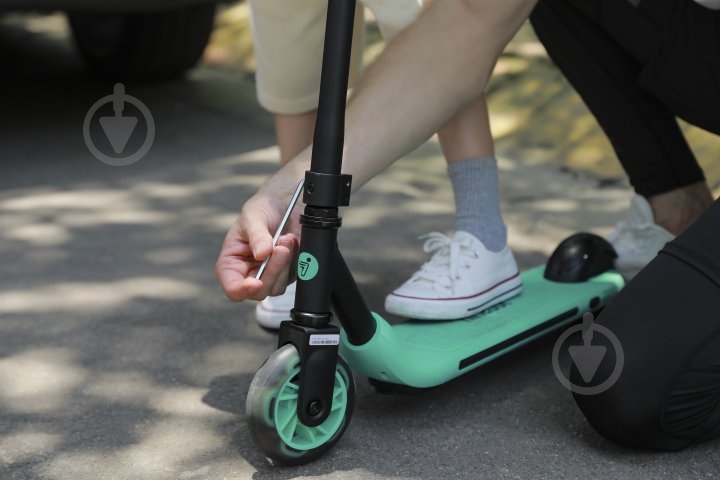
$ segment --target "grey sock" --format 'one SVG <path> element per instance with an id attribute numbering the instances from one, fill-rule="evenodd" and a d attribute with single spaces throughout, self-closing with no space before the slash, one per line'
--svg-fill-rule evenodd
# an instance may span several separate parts
<path id="1" fill-rule="evenodd" d="M 501 215 L 498 183 L 497 162 L 494 157 L 479 157 L 448 165 L 448 171 L 454 192 L 456 207 L 456 216 L 455 231 L 466 231 L 477 237 L 490 251 L 497 252 L 503 249 L 507 243 L 507 230 Z"/>

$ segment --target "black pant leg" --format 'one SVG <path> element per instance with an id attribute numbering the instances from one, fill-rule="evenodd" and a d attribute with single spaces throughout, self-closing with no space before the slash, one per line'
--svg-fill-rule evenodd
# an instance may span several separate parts
<path id="1" fill-rule="evenodd" d="M 690 123 L 720 136 L 720 115 L 718 111 L 720 103 L 720 11 L 708 9 L 691 0 L 642 0 L 639 8 L 649 17 L 663 24 L 663 40 L 661 46 L 647 63 L 638 83 L 662 101 L 675 114 Z M 668 4 L 667 8 L 662 8 L 662 4 Z"/>
<path id="2" fill-rule="evenodd" d="M 596 2 L 587 1 L 582 12 L 567 0 L 540 0 L 530 18 L 536 32 L 552 59 L 580 95 L 605 132 L 637 193 L 648 197 L 705 180 L 704 175 L 678 126 L 674 116 L 661 102 L 637 85 L 643 66 L 635 57 L 613 39 L 595 22 L 591 20 L 591 15 L 605 15 Z M 642 30 L 647 32 L 635 50 L 637 55 L 647 54 L 648 45 L 647 36 L 652 36 L 652 24 L 642 20 Z M 627 8 L 634 10 L 628 3 Z"/>
<path id="3" fill-rule="evenodd" d="M 691 0 L 640 0 L 638 6 L 634 7 L 626 0 L 566 0 L 584 13 L 610 37 L 643 65 L 642 72 L 638 80 L 639 85 L 661 101 L 672 113 L 692 124 L 720 135 L 720 117 L 717 113 L 720 97 L 720 11 L 708 9 Z"/>
<path id="4" fill-rule="evenodd" d="M 598 317 L 597 324 L 605 326 L 616 335 L 624 351 L 624 367 L 618 381 L 606 391 L 599 394 L 586 396 L 575 394 L 577 404 L 595 429 L 610 440 L 626 446 L 664 450 L 677 450 L 696 442 L 720 436 L 720 199 L 688 230 L 666 246 L 656 258 L 631 281 Z M 592 344 L 606 346 L 608 352 L 591 382 L 585 383 L 575 368 L 571 370 L 571 380 L 578 385 L 587 386 L 598 385 L 608 378 L 615 367 L 614 347 L 604 335 L 595 334 Z"/>

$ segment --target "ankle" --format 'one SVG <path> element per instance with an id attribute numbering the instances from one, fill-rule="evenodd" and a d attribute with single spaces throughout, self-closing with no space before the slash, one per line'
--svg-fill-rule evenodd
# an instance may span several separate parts
<path id="1" fill-rule="evenodd" d="M 507 245 L 507 228 L 501 216 L 499 215 L 493 220 L 489 220 L 480 226 L 475 222 L 462 221 L 461 219 L 456 220 L 454 232 L 463 231 L 471 234 L 481 242 L 485 248 L 494 253 L 502 251 Z"/>
<path id="2" fill-rule="evenodd" d="M 661 194 L 647 198 L 653 212 L 655 223 L 674 235 L 678 235 L 698 219 L 713 202 L 712 194 L 705 182 L 700 182 L 683 187 Z"/>

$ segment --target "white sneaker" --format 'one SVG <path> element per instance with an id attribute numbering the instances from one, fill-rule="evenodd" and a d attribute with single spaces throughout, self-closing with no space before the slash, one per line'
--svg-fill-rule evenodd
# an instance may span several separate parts
<path id="1" fill-rule="evenodd" d="M 481 241 L 468 232 L 457 231 L 452 239 L 440 233 L 434 232 L 422 237 L 427 239 L 423 248 L 426 253 L 433 253 L 431 260 L 423 265 L 411 278 L 386 297 L 385 308 L 388 312 L 410 318 L 428 320 L 450 320 L 468 317 L 519 294 L 523 290 L 518 268 L 511 250 L 507 246 L 499 252 L 491 252 L 485 248 Z"/>
<path id="2" fill-rule="evenodd" d="M 256 320 L 262 327 L 270 329 L 279 329 L 281 321 L 290 320 L 290 311 L 294 306 L 296 287 L 296 283 L 291 283 L 282 295 L 271 297 L 267 297 L 256 305 Z"/>
<path id="3" fill-rule="evenodd" d="M 663 228 L 655 224 L 654 218 L 651 207 L 645 198 L 640 195 L 636 195 L 632 198 L 627 220 L 618 222 L 617 226 L 608 238 L 619 256 L 615 261 L 615 267 L 628 281 L 632 278 L 653 259 L 666 243 L 674 239 L 674 235 Z"/>

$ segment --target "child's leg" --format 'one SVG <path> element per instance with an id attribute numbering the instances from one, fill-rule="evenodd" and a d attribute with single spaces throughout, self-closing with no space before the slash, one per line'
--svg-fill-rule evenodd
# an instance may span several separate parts
<path id="1" fill-rule="evenodd" d="M 507 244 L 506 228 L 500 212 L 497 167 L 490 130 L 486 103 L 483 95 L 448 122 L 438 134 L 448 163 L 448 170 L 456 201 L 456 213 L 455 232 L 452 239 L 436 233 L 430 235 L 425 245 L 425 251 L 433 254 L 432 259 L 421 267 L 414 275 L 386 298 L 385 308 L 389 312 L 408 317 L 432 320 L 455 319 L 474 315 L 521 292 L 521 284 L 517 264 Z"/>
<path id="2" fill-rule="evenodd" d="M 317 110 L 314 109 L 304 113 L 294 114 L 276 114 L 274 119 L 275 123 L 275 130 L 276 138 L 280 152 L 280 164 L 283 165 L 308 147 L 312 142 Z"/>
<path id="3" fill-rule="evenodd" d="M 465 231 L 475 235 L 491 252 L 498 252 L 507 245 L 507 230 L 501 215 L 498 182 L 497 162 L 494 155 L 494 146 L 489 121 L 486 99 L 483 95 L 445 124 L 438 134 L 448 166 L 449 175 L 454 190 L 456 205 L 456 214 L 455 231 Z"/>
<path id="4" fill-rule="evenodd" d="M 455 198 L 456 208 L 455 234 L 450 238 L 440 234 L 431 234 L 424 247 L 427 253 L 433 253 L 431 260 L 422 266 L 410 279 L 388 295 L 384 306 L 390 313 L 419 319 L 455 319 L 470 316 L 519 293 L 521 289 L 517 266 L 511 251 L 507 247 L 507 232 L 500 211 L 497 167 L 485 98 L 481 96 L 446 123 L 438 133 L 446 160 Z M 375 14 L 385 39 L 389 40 L 416 17 L 424 2 L 417 0 L 366 0 L 366 4 Z"/>

